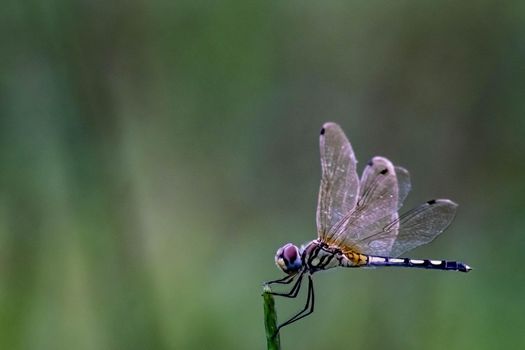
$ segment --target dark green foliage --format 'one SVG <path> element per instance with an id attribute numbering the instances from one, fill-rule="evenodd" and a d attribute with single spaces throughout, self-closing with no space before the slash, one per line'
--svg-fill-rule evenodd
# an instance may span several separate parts
<path id="1" fill-rule="evenodd" d="M 264 311 L 264 319 L 268 350 L 280 350 L 280 334 L 276 333 L 277 327 L 277 316 L 275 308 L 275 304 L 273 296 L 269 293 L 270 289 L 266 284 L 263 289 Z"/>

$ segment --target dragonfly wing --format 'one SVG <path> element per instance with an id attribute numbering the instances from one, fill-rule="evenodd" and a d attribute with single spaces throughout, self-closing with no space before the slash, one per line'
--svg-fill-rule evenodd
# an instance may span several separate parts
<path id="1" fill-rule="evenodd" d="M 353 150 L 342 129 L 336 123 L 326 123 L 321 130 L 320 141 L 320 150 L 322 174 L 318 200 L 317 217 L 316 215 L 318 235 L 321 240 L 327 241 L 327 235 L 333 226 L 337 224 L 347 213 L 352 211 L 356 204 L 359 188 L 359 181 L 356 170 L 356 159 Z"/>
<path id="2" fill-rule="evenodd" d="M 395 169 L 398 185 L 398 211 L 402 207 L 403 203 L 411 189 L 411 184 L 409 172 L 405 169 L 399 166 L 396 166 Z"/>
<path id="3" fill-rule="evenodd" d="M 354 244 L 357 249 L 364 254 L 396 257 L 421 245 L 429 243 L 433 240 L 449 226 L 455 215 L 457 204 L 447 199 L 438 199 L 429 201 L 416 208 L 409 211 L 387 225 L 380 231 L 369 231 L 375 233 L 365 238 Z"/>
<path id="4" fill-rule="evenodd" d="M 371 225 L 379 225 L 383 226 L 397 218 L 397 211 L 399 203 L 398 183 L 395 169 L 392 163 L 387 159 L 383 157 L 374 157 L 366 166 L 361 177 L 359 198 L 355 208 L 350 212 L 337 224 L 332 228 L 333 232 L 330 236 L 330 243 L 339 246 L 344 249 L 363 239 L 370 233 L 369 229 Z"/>
<path id="5" fill-rule="evenodd" d="M 390 254 L 394 256 L 398 256 L 421 245 L 426 244 L 432 241 L 448 227 L 453 220 L 456 214 L 457 204 L 447 199 L 438 199 L 429 201 L 418 207 L 411 217 L 401 217 L 399 221 L 399 233 Z"/>

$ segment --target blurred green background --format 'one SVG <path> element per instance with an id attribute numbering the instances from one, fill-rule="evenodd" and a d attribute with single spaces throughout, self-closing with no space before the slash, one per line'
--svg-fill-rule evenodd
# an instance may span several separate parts
<path id="1" fill-rule="evenodd" d="M 525 7 L 523 2 L 390 1 L 126 1 L 4 1 L 1 13 L 0 76 L 0 349 L 263 349 L 265 345 L 262 311 L 261 282 L 282 276 L 273 263 L 275 250 L 285 242 L 300 244 L 316 237 L 315 212 L 320 174 L 318 132 L 324 121 L 337 121 L 346 132 L 362 165 L 374 155 L 383 155 L 411 170 L 413 189 L 405 209 L 432 198 L 449 198 L 461 204 L 454 224 L 432 244 L 413 251 L 410 256 L 464 260 L 476 269 L 469 274 L 391 269 L 333 271 L 315 276 L 317 308 L 313 315 L 281 332 L 284 349 L 346 348 L 435 349 L 475 349 L 518 348 L 525 344 L 525 273 L 521 270 L 525 239 L 525 93 Z M 284 320 L 303 305 L 303 300 L 277 300 L 280 320 Z"/>

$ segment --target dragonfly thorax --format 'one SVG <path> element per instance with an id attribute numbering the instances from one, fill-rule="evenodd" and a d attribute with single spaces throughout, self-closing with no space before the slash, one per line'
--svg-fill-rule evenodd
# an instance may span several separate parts
<path id="1" fill-rule="evenodd" d="M 298 272 L 301 268 L 303 264 L 301 257 L 301 253 L 298 247 L 292 243 L 288 243 L 283 246 L 279 248 L 275 256 L 275 261 L 277 266 L 284 272 L 288 274 L 294 274 Z"/>

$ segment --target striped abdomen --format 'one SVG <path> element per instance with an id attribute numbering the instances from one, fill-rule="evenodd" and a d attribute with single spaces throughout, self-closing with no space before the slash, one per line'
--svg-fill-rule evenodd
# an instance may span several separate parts
<path id="1" fill-rule="evenodd" d="M 450 270 L 464 272 L 469 272 L 471 269 L 471 267 L 461 262 L 441 260 L 418 259 L 402 258 L 376 257 L 378 256 L 368 256 L 368 261 L 367 266 L 395 266 L 399 267 L 420 268 L 428 269 L 445 270 Z"/>

